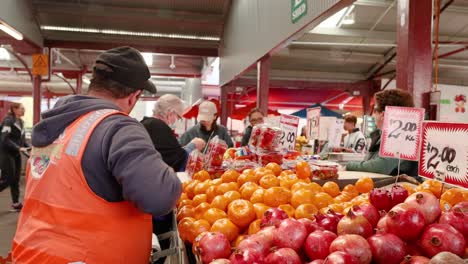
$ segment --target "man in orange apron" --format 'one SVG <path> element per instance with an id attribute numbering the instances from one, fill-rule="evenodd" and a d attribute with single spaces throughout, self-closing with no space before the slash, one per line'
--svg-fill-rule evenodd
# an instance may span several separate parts
<path id="1" fill-rule="evenodd" d="M 144 127 L 129 116 L 143 89 L 155 94 L 156 88 L 150 80 L 150 73 L 139 51 L 129 47 L 119 47 L 105 52 L 98 56 L 94 68 L 88 96 L 71 96 L 60 99 L 52 110 L 42 113 L 43 120 L 34 127 L 32 139 L 33 148 L 27 168 L 27 180 L 24 203 L 13 244 L 13 263 L 85 263 L 89 264 L 124 263 L 148 263 L 151 247 L 151 217 L 163 215 L 172 210 L 181 192 L 181 184 L 173 170 L 161 160 L 161 156 L 155 149 Z"/>

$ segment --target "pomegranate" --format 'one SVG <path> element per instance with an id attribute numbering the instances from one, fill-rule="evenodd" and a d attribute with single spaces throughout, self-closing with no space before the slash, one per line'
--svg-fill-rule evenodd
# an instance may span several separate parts
<path id="1" fill-rule="evenodd" d="M 256 234 L 259 235 L 264 235 L 266 239 L 272 243 L 274 234 L 274 231 L 277 229 L 273 226 L 269 226 L 262 229 Z"/>
<path id="2" fill-rule="evenodd" d="M 378 264 L 399 264 L 404 258 L 406 254 L 405 243 L 398 237 L 392 234 L 388 233 L 386 234 L 377 234 L 372 236 L 367 239 L 372 252 L 373 260 Z"/>
<path id="3" fill-rule="evenodd" d="M 468 201 L 463 201 L 465 202 L 461 202 L 452 207 L 452 210 L 461 209 L 462 212 L 467 213 L 468 213 Z"/>
<path id="4" fill-rule="evenodd" d="M 408 255 L 413 256 L 423 256 L 424 254 L 424 252 L 418 244 L 417 241 L 413 241 L 409 243 L 406 243 L 406 250 Z"/>
<path id="5" fill-rule="evenodd" d="M 463 257 L 465 253 L 466 242 L 462 234 L 457 230 L 453 227 L 447 224 L 433 224 L 426 227 L 419 241 L 419 244 L 428 257 L 432 257 L 441 252 L 445 251 L 450 252 Z"/>
<path id="6" fill-rule="evenodd" d="M 404 240 L 412 240 L 417 239 L 424 227 L 424 215 L 417 209 L 406 204 L 399 204 L 393 208 L 388 214 L 387 227 L 388 232 L 392 233 Z"/>
<path id="7" fill-rule="evenodd" d="M 354 256 L 348 253 L 340 251 L 339 251 L 331 253 L 328 257 L 327 257 L 323 263 L 326 264 L 358 264 L 360 263 L 358 259 Z"/>
<path id="8" fill-rule="evenodd" d="M 405 259 L 400 263 L 403 264 L 428 264 L 430 260 L 430 259 L 427 258 L 423 256 L 411 256 L 409 255 L 405 257 Z"/>
<path id="9" fill-rule="evenodd" d="M 313 261 L 312 261 L 306 264 L 324 264 L 324 260 L 318 259 Z"/>
<path id="10" fill-rule="evenodd" d="M 377 227 L 376 226 L 380 218 L 380 215 L 377 209 L 371 204 L 360 204 L 362 205 L 352 207 L 352 210 L 355 215 L 361 215 L 365 217 L 373 227 Z"/>
<path id="11" fill-rule="evenodd" d="M 302 223 L 306 228 L 307 232 L 307 234 L 309 234 L 315 231 L 320 230 L 325 230 L 316 223 L 318 222 L 315 222 L 307 218 L 302 218 L 297 220 Z"/>
<path id="12" fill-rule="evenodd" d="M 271 238 L 264 234 L 261 234 L 257 233 L 245 239 L 240 242 L 237 248 L 242 250 L 251 249 L 255 250 L 261 253 L 262 256 L 266 256 L 268 254 L 273 242 L 272 238 Z"/>
<path id="13" fill-rule="evenodd" d="M 274 245 L 280 248 L 290 248 L 296 251 L 300 250 L 307 236 L 307 231 L 304 225 L 300 222 L 294 219 L 289 219 L 289 218 L 282 221 L 277 228 L 274 233 L 273 240 Z"/>
<path id="14" fill-rule="evenodd" d="M 393 185 L 390 192 L 391 192 L 392 202 L 392 207 L 400 203 L 402 203 L 407 199 L 408 195 L 409 195 L 407 190 L 402 186 L 398 184 L 394 184 L 396 185 Z"/>
<path id="15" fill-rule="evenodd" d="M 392 206 L 392 202 L 391 193 L 387 190 L 379 188 L 380 189 L 373 189 L 369 194 L 369 200 L 372 205 L 376 207 L 376 209 L 380 211 L 381 210 L 388 211 L 390 210 Z"/>
<path id="16" fill-rule="evenodd" d="M 211 262 L 209 263 L 212 264 L 229 264 L 231 263 L 229 259 L 217 259 Z"/>
<path id="17" fill-rule="evenodd" d="M 367 241 L 362 237 L 358 235 L 352 234 L 348 234 L 346 235 L 342 235 L 337 237 L 332 243 L 330 247 L 330 252 L 341 251 L 348 253 L 352 255 L 358 259 L 358 263 L 363 264 L 369 264 L 372 259 L 372 253 L 369 245 Z"/>
<path id="18" fill-rule="evenodd" d="M 405 201 L 405 203 L 420 210 L 423 213 L 426 225 L 433 223 L 440 215 L 441 213 L 440 205 L 439 201 L 436 196 L 431 193 L 427 192 L 417 192 L 409 196 Z"/>
<path id="19" fill-rule="evenodd" d="M 265 262 L 269 264 L 302 264 L 302 262 L 299 256 L 296 252 L 296 251 L 290 248 L 281 248 L 277 250 L 276 250 L 271 253 L 265 258 Z"/>
<path id="20" fill-rule="evenodd" d="M 376 229 L 376 233 L 388 233 L 388 225 L 387 225 L 389 217 L 386 215 L 384 215 L 378 222 Z"/>
<path id="21" fill-rule="evenodd" d="M 270 226 L 274 226 L 278 227 L 282 220 L 289 218 L 286 212 L 278 208 L 271 208 L 267 210 L 266 210 L 260 224 L 262 228 L 265 227 Z"/>
<path id="22" fill-rule="evenodd" d="M 448 252 L 443 252 L 439 253 L 430 259 L 429 264 L 448 264 L 446 263 L 455 264 L 464 264 L 466 263 L 463 259 L 456 255 L 452 253 Z"/>
<path id="23" fill-rule="evenodd" d="M 330 253 L 329 249 L 331 244 L 337 237 L 335 234 L 329 231 L 316 231 L 308 235 L 304 245 L 304 249 L 306 254 L 311 260 L 320 259 L 325 259 Z"/>
<path id="24" fill-rule="evenodd" d="M 326 230 L 330 231 L 334 233 L 337 233 L 337 226 L 342 217 L 336 214 L 329 213 L 327 214 L 320 214 L 316 215 L 316 221 L 320 227 L 321 227 Z"/>
<path id="25" fill-rule="evenodd" d="M 448 224 L 452 226 L 460 232 L 465 238 L 465 240 L 468 240 L 468 213 L 464 213 L 459 207 L 446 212 L 442 212 L 441 216 L 439 220 L 439 223 L 444 224 Z"/>
<path id="26" fill-rule="evenodd" d="M 199 241 L 196 250 L 204 263 L 208 263 L 216 259 L 229 257 L 231 253 L 230 242 L 224 234 L 217 232 L 207 232 Z"/>
<path id="27" fill-rule="evenodd" d="M 349 210 L 346 216 L 340 220 L 337 226 L 337 235 L 352 234 L 356 234 L 362 236 L 366 238 L 373 234 L 373 230 L 372 226 L 369 222 L 364 216 L 360 215 L 354 215 L 353 210 Z"/>
<path id="28" fill-rule="evenodd" d="M 233 252 L 229 259 L 231 264 L 263 264 L 265 263 L 262 256 L 261 255 L 258 251 L 251 249 L 242 250 L 238 249 Z"/>

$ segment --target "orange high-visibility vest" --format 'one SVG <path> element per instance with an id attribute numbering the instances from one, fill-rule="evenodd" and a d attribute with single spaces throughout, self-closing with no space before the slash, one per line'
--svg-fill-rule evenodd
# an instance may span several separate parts
<path id="1" fill-rule="evenodd" d="M 102 120 L 111 115 L 124 113 L 106 109 L 92 112 L 82 116 L 66 128 L 62 135 L 50 145 L 43 148 L 33 148 L 26 171 L 27 177 L 24 206 L 20 215 L 17 230 L 13 243 L 13 263 L 55 264 L 70 263 L 103 264 L 125 263 L 148 264 L 150 255 L 152 228 L 151 215 L 141 212 L 133 205 L 127 201 L 117 202 L 108 202 L 94 193 L 87 184 L 81 165 L 83 154 L 89 139 L 95 128 Z"/>

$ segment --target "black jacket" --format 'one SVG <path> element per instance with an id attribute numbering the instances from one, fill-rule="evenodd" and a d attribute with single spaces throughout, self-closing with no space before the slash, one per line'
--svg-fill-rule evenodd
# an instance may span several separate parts
<path id="1" fill-rule="evenodd" d="M 20 148 L 25 147 L 29 147 L 25 140 L 25 135 L 24 124 L 23 120 L 17 120 L 12 114 L 8 114 L 3 121 L 2 125 L 1 136 L 1 144 L 3 153 L 14 155 L 20 155 Z"/>
<path id="2" fill-rule="evenodd" d="M 247 126 L 244 132 L 244 134 L 242 138 L 241 145 L 242 146 L 247 146 L 249 142 L 251 135 L 251 133 L 253 128 L 250 124 L 249 126 Z"/>
<path id="3" fill-rule="evenodd" d="M 180 145 L 171 128 L 163 121 L 159 119 L 151 117 L 145 117 L 141 122 L 148 132 L 149 135 L 156 150 L 161 154 L 163 161 L 171 167 L 176 171 L 182 171 L 185 167 L 186 162 L 188 155 L 187 151 Z"/>

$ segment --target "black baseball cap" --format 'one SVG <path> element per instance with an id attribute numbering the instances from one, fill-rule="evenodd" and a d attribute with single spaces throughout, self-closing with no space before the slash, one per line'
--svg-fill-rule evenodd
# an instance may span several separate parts
<path id="1" fill-rule="evenodd" d="M 156 86 L 150 80 L 151 76 L 150 72 L 143 57 L 137 49 L 126 46 L 122 47 L 119 47 L 108 50 L 100 54 L 97 58 L 95 63 L 97 64 L 101 63 L 109 67 L 112 71 L 101 70 L 95 66 L 94 70 L 112 80 L 134 89 L 137 90 L 146 90 L 153 94 L 157 92 Z"/>

